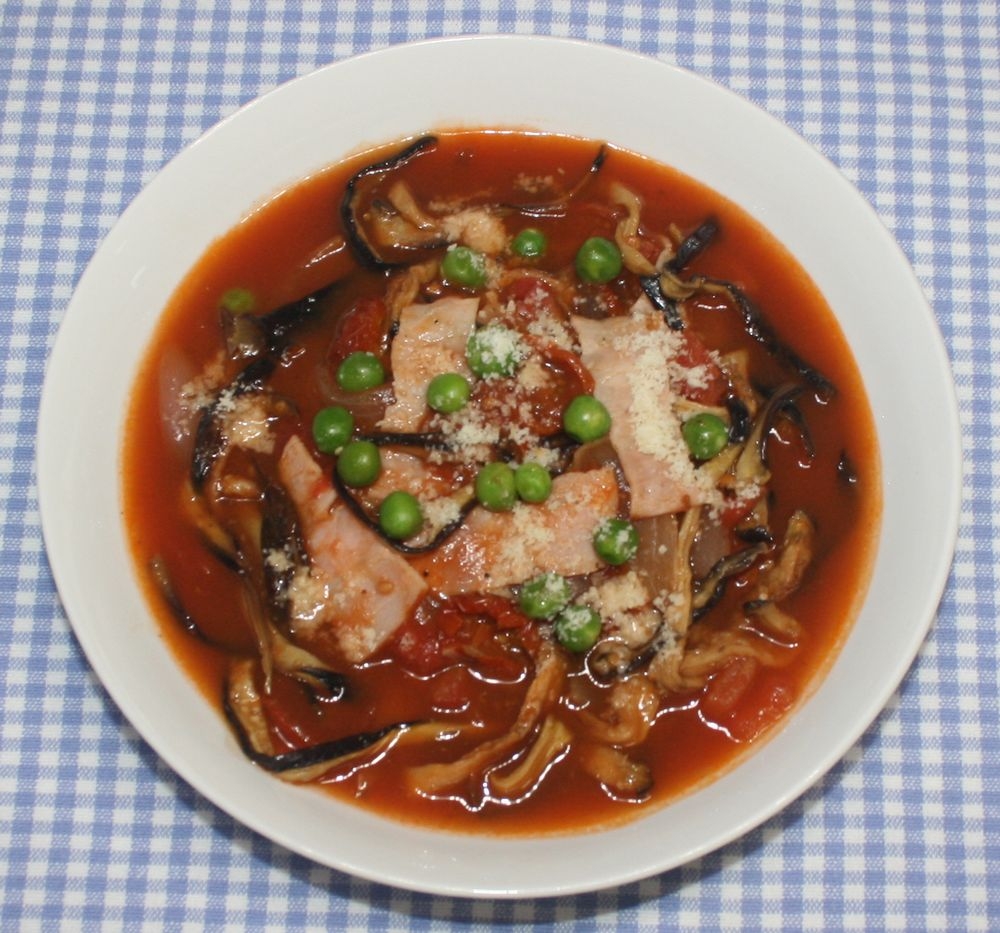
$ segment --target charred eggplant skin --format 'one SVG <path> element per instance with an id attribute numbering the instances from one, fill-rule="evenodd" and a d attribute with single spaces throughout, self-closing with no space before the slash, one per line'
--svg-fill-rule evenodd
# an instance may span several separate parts
<path id="1" fill-rule="evenodd" d="M 562 195 L 550 201 L 516 204 L 503 204 L 502 207 L 527 217 L 538 218 L 557 218 L 565 216 L 569 205 L 601 170 L 608 156 L 608 150 L 606 145 L 602 144 L 599 148 L 588 169 L 576 184 Z"/>
<path id="2" fill-rule="evenodd" d="M 654 307 L 663 314 L 664 319 L 669 328 L 676 331 L 683 330 L 685 325 L 684 320 L 680 312 L 677 301 L 667 296 L 662 289 L 659 275 L 654 274 L 640 277 L 640 284 L 644 292 Z"/>
<path id="3" fill-rule="evenodd" d="M 667 262 L 667 269 L 672 272 L 677 273 L 681 271 L 708 247 L 720 232 L 720 227 L 717 221 L 710 217 L 704 221 L 688 236 L 681 243 L 678 247 L 675 256 Z"/>
<path id="4" fill-rule="evenodd" d="M 213 465 L 224 452 L 228 442 L 219 424 L 220 400 L 228 393 L 234 397 L 261 390 L 275 367 L 275 361 L 269 357 L 259 357 L 248 364 L 225 389 L 218 393 L 213 402 L 202 409 L 195 431 L 190 473 L 190 480 L 195 491 L 201 491 Z"/>
<path id="5" fill-rule="evenodd" d="M 223 709 L 243 753 L 252 762 L 268 772 L 278 774 L 327 763 L 332 767 L 338 760 L 365 750 L 396 732 L 402 732 L 418 723 L 408 722 L 389 725 L 376 730 L 351 735 L 343 738 L 273 755 L 266 754 L 255 749 L 241 722 L 229 702 L 228 697 L 223 698 Z"/>
<path id="6" fill-rule="evenodd" d="M 666 270 L 675 274 L 680 272 L 712 243 L 719 232 L 719 225 L 714 218 L 708 218 L 680 243 L 674 256 L 666 264 Z M 640 285 L 654 307 L 662 313 L 667 324 L 672 330 L 682 330 L 685 325 L 677 301 L 667 296 L 662 289 L 659 275 L 640 276 Z"/>
<path id="7" fill-rule="evenodd" d="M 438 548 L 450 537 L 461 528 L 469 514 L 476 505 L 476 500 L 472 499 L 462 507 L 458 517 L 442 527 L 429 542 L 419 545 L 410 545 L 392 538 L 385 533 L 380 524 L 357 499 L 351 489 L 334 470 L 331 474 L 331 478 L 338 495 L 355 517 L 373 532 L 388 546 L 404 554 L 414 555 L 432 552 Z"/>
<path id="8" fill-rule="evenodd" d="M 265 488 L 263 496 L 263 509 L 260 534 L 264 587 L 269 610 L 276 619 L 287 613 L 288 592 L 294 572 L 292 568 L 303 565 L 307 560 L 305 548 L 294 507 L 289 497 L 282 487 L 273 483 Z M 267 552 L 278 551 L 289 557 L 288 568 L 277 569 L 266 558 Z"/>
<path id="9" fill-rule="evenodd" d="M 799 375 L 821 400 L 828 401 L 837 394 L 836 386 L 821 372 L 780 339 L 759 308 L 740 287 L 726 280 L 706 277 L 694 277 L 693 282 L 714 285 L 723 289 L 728 293 L 742 316 L 746 333 L 760 344 L 777 360 Z"/>
<path id="10" fill-rule="evenodd" d="M 360 169 L 348 179 L 340 206 L 340 218 L 347 241 L 359 262 L 368 269 L 375 271 L 382 271 L 397 268 L 399 264 L 388 261 L 377 254 L 368 241 L 363 232 L 356 213 L 359 183 L 364 179 L 374 175 L 383 175 L 401 167 L 415 157 L 436 146 L 438 139 L 433 134 L 420 137 L 399 151 L 385 159 L 370 164 Z"/>
<path id="11" fill-rule="evenodd" d="M 836 388 L 830 380 L 779 338 L 761 311 L 741 287 L 728 280 L 697 274 L 684 281 L 695 287 L 713 286 L 726 292 L 742 317 L 746 333 L 760 344 L 776 359 L 793 371 L 807 383 L 820 400 L 827 401 L 836 395 Z M 721 232 L 720 224 L 713 218 L 708 218 L 680 243 L 674 256 L 665 266 L 667 272 L 679 274 L 714 241 Z M 659 274 L 640 276 L 640 285 L 653 306 L 663 314 L 665 322 L 672 330 L 684 330 L 685 323 L 677 301 L 667 296 L 662 289 Z"/>
<path id="12" fill-rule="evenodd" d="M 325 301 L 333 292 L 338 283 L 334 282 L 323 286 L 311 293 L 278 308 L 263 316 L 260 320 L 264 331 L 267 349 L 271 354 L 279 356 L 287 349 L 289 341 L 296 329 L 316 316 L 325 306 Z"/>

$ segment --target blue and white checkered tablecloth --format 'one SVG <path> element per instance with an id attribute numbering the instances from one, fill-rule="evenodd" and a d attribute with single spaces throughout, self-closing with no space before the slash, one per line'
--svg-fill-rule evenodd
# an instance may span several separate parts
<path id="1" fill-rule="evenodd" d="M 1000 11 L 995 0 L 690 0 L 580 1 L 243 0 L 125 0 L 4 0 L 0 16 L 0 929 L 336 929 L 437 930 L 495 926 L 589 930 L 1000 930 L 1000 649 L 998 645 L 1000 448 L 1000 258 Z M 935 626 L 915 665 L 885 712 L 839 765 L 804 796 L 755 832 L 709 856 L 650 880 L 584 897 L 507 903 L 473 902 L 404 893 L 321 868 L 243 828 L 176 777 L 125 722 L 82 657 L 55 592 L 41 538 L 34 470 L 35 425 L 45 362 L 76 280 L 117 216 L 163 163 L 221 118 L 281 82 L 357 52 L 432 36 L 482 32 L 550 33 L 616 45 L 681 65 L 735 90 L 788 123 L 834 162 L 871 202 L 910 258 L 935 312 L 953 363 L 965 440 L 965 487 L 956 560 Z"/>

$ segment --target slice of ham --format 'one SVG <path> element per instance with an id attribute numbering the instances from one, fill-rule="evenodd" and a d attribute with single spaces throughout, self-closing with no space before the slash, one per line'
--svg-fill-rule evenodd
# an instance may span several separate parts
<path id="1" fill-rule="evenodd" d="M 594 572 L 601 565 L 592 545 L 593 531 L 600 521 L 618 514 L 619 490 L 613 467 L 604 467 L 593 471 L 568 473 L 554 479 L 551 496 L 542 504 L 520 503 L 510 512 L 473 511 L 465 524 L 436 551 L 416 558 L 413 564 L 431 590 L 450 595 L 465 592 L 495 592 L 523 582 L 547 570 L 569 577 Z"/>
<path id="2" fill-rule="evenodd" d="M 571 319 L 580 341 L 582 361 L 595 379 L 595 396 L 605 405 L 612 417 L 610 437 L 630 489 L 632 518 L 642 518 L 683 511 L 708 499 L 711 490 L 702 483 L 690 460 L 675 410 L 669 367 L 676 341 L 660 316 L 647 311 L 648 305 L 638 304 L 629 315 L 598 320 L 578 317 Z"/>
<path id="3" fill-rule="evenodd" d="M 474 330 L 479 303 L 477 298 L 446 297 L 427 305 L 410 305 L 400 312 L 398 331 L 393 339 L 391 352 L 392 382 L 395 402 L 387 407 L 380 427 L 387 431 L 417 431 L 427 411 L 426 393 L 429 382 L 438 374 L 456 372 L 466 376 L 470 375 L 465 356 L 467 340 Z"/>
<path id="4" fill-rule="evenodd" d="M 299 437 L 293 436 L 284 447 L 279 462 L 279 477 L 296 506 L 311 561 L 311 576 L 326 588 L 327 596 L 318 614 L 310 623 L 310 635 L 330 634 L 348 661 L 356 663 L 368 658 L 404 623 L 427 588 L 421 577 L 403 557 L 389 547 L 370 529 L 360 522 L 340 500 L 331 483 Z M 320 626 L 328 632 L 316 632 Z"/>

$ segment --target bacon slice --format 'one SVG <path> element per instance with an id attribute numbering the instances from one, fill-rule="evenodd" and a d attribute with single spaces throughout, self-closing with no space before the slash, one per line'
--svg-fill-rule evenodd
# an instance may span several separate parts
<path id="1" fill-rule="evenodd" d="M 427 305 L 410 305 L 400 312 L 398 331 L 392 341 L 391 361 L 395 402 L 387 407 L 380 428 L 389 431 L 417 431 L 427 411 L 426 398 L 427 387 L 433 376 L 454 371 L 469 376 L 469 371 L 465 359 L 466 344 L 474 328 L 479 302 L 477 298 L 446 297 Z"/>
<path id="2" fill-rule="evenodd" d="M 568 473 L 554 479 L 551 496 L 542 504 L 519 503 L 511 512 L 494 512 L 478 509 L 471 514 L 466 524 L 433 553 L 416 558 L 413 565 L 431 589 L 449 595 L 465 592 L 496 592 L 529 579 L 547 570 L 569 577 L 592 572 L 601 566 L 591 542 L 597 523 L 618 513 L 619 491 L 613 468 L 603 467 L 592 471 Z"/>
<path id="3" fill-rule="evenodd" d="M 580 341 L 582 360 L 595 379 L 595 396 L 605 405 L 612 417 L 610 440 L 615 449 L 631 493 L 631 516 L 641 518 L 682 511 L 708 500 L 712 489 L 702 483 L 688 456 L 674 404 L 669 365 L 675 349 L 675 337 L 658 315 L 650 313 L 639 303 L 629 315 L 596 320 L 575 316 L 572 321 Z"/>
<path id="4" fill-rule="evenodd" d="M 316 616 L 310 623 L 310 634 L 320 634 L 317 628 L 326 628 L 348 661 L 356 663 L 370 656 L 406 621 L 415 605 L 427 589 L 421 577 L 404 558 L 385 544 L 375 533 L 365 526 L 340 502 L 335 490 L 300 438 L 293 436 L 286 444 L 279 461 L 279 476 L 296 506 L 311 560 L 311 577 L 326 589 L 326 597 Z"/>

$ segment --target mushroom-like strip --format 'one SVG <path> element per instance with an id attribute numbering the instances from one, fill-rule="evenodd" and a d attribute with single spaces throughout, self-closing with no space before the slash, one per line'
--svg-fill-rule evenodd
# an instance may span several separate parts
<path id="1" fill-rule="evenodd" d="M 324 310 L 336 283 L 325 285 L 313 292 L 264 314 L 238 313 L 223 309 L 221 319 L 228 355 L 233 360 L 255 357 L 268 353 L 279 356 L 287 349 L 290 339 L 297 329 Z"/>
<path id="2" fill-rule="evenodd" d="M 572 732 L 557 718 L 551 715 L 546 717 L 536 739 L 528 751 L 513 770 L 503 775 L 493 771 L 489 777 L 489 785 L 492 795 L 510 802 L 516 802 L 531 793 L 538 785 L 552 766 L 564 756 L 572 740 Z"/>
<path id="3" fill-rule="evenodd" d="M 587 743 L 579 747 L 576 759 L 584 771 L 596 779 L 613 798 L 638 802 L 648 797 L 653 785 L 652 773 L 647 765 L 632 760 L 620 750 L 610 746 L 593 743 Z"/>
<path id="4" fill-rule="evenodd" d="M 679 529 L 677 546 L 671 558 L 671 573 L 672 583 L 668 592 L 675 594 L 666 607 L 663 630 L 655 636 L 647 650 L 643 652 L 643 658 L 649 658 L 649 675 L 654 683 L 667 690 L 676 689 L 680 686 L 679 665 L 684 655 L 684 647 L 687 631 L 693 618 L 692 603 L 692 574 L 690 560 L 691 551 L 700 522 L 701 507 L 689 510 L 684 516 Z"/>
<path id="5" fill-rule="evenodd" d="M 729 579 L 749 570 L 770 548 L 768 543 L 760 542 L 724 556 L 715 563 L 707 575 L 695 583 L 692 607 L 694 620 L 700 619 L 721 599 Z"/>
<path id="6" fill-rule="evenodd" d="M 709 218 L 679 244 L 676 254 L 663 266 L 662 270 L 641 276 L 640 281 L 643 290 L 654 306 L 663 313 L 665 321 L 672 330 L 681 330 L 686 325 L 679 309 L 679 301 L 690 296 L 696 289 L 679 278 L 678 274 L 698 255 L 706 248 L 719 232 L 719 226 L 715 220 Z"/>
<path id="7" fill-rule="evenodd" d="M 814 548 L 815 526 L 807 514 L 801 510 L 796 510 L 789 519 L 778 557 L 774 564 L 762 573 L 757 584 L 755 599 L 779 602 L 797 590 L 812 559 Z"/>
<path id="8" fill-rule="evenodd" d="M 786 384 L 775 390 L 758 413 L 753 427 L 736 464 L 735 475 L 737 481 L 744 484 L 753 483 L 764 485 L 770 481 L 771 474 L 766 461 L 766 439 L 776 419 L 786 407 L 792 405 L 801 392 L 801 387 L 793 384 Z"/>
<path id="9" fill-rule="evenodd" d="M 780 666 L 784 660 L 789 660 L 790 656 L 780 654 L 780 646 L 749 629 L 716 631 L 704 641 L 695 645 L 689 644 L 680 662 L 677 673 L 679 689 L 690 690 L 702 687 L 712 675 L 719 671 L 730 661 L 736 658 L 751 658 L 767 666 L 774 667 Z"/>
<path id="10" fill-rule="evenodd" d="M 207 644 L 218 647 L 217 643 L 210 637 L 206 633 L 202 627 L 190 613 L 178 594 L 174 586 L 172 577 L 162 556 L 156 555 L 149 561 L 148 568 L 151 576 L 157 588 L 163 597 L 174 616 L 188 634 Z"/>
<path id="11" fill-rule="evenodd" d="M 655 721 L 659 706 L 659 691 L 645 675 L 639 674 L 618 682 L 612 687 L 609 701 L 606 708 L 597 713 L 585 710 L 578 714 L 588 735 L 596 741 L 609 745 L 628 746 L 637 745 L 645 739 Z"/>
<path id="12" fill-rule="evenodd" d="M 336 766 L 364 753 L 374 755 L 386 751 L 402 733 L 419 725 L 415 723 L 397 723 L 375 730 L 282 753 L 275 753 L 266 716 L 254 678 L 254 662 L 242 659 L 232 665 L 223 704 L 225 713 L 244 754 L 257 765 L 289 782 L 306 783 L 315 780 Z"/>
<path id="13" fill-rule="evenodd" d="M 793 617 L 771 601 L 756 601 L 743 607 L 748 615 L 754 619 L 766 634 L 780 640 L 785 646 L 792 647 L 800 637 L 802 630 L 801 624 Z"/>
<path id="14" fill-rule="evenodd" d="M 545 711 L 551 707 L 559 696 L 566 673 L 566 662 L 552 645 L 544 642 L 539 652 L 535 676 L 527 691 L 517 718 L 508 732 L 494 739 L 484 742 L 453 762 L 428 764 L 411 768 L 408 773 L 408 781 L 411 788 L 419 794 L 432 796 L 480 773 L 492 763 L 513 750 L 527 738 Z"/>

